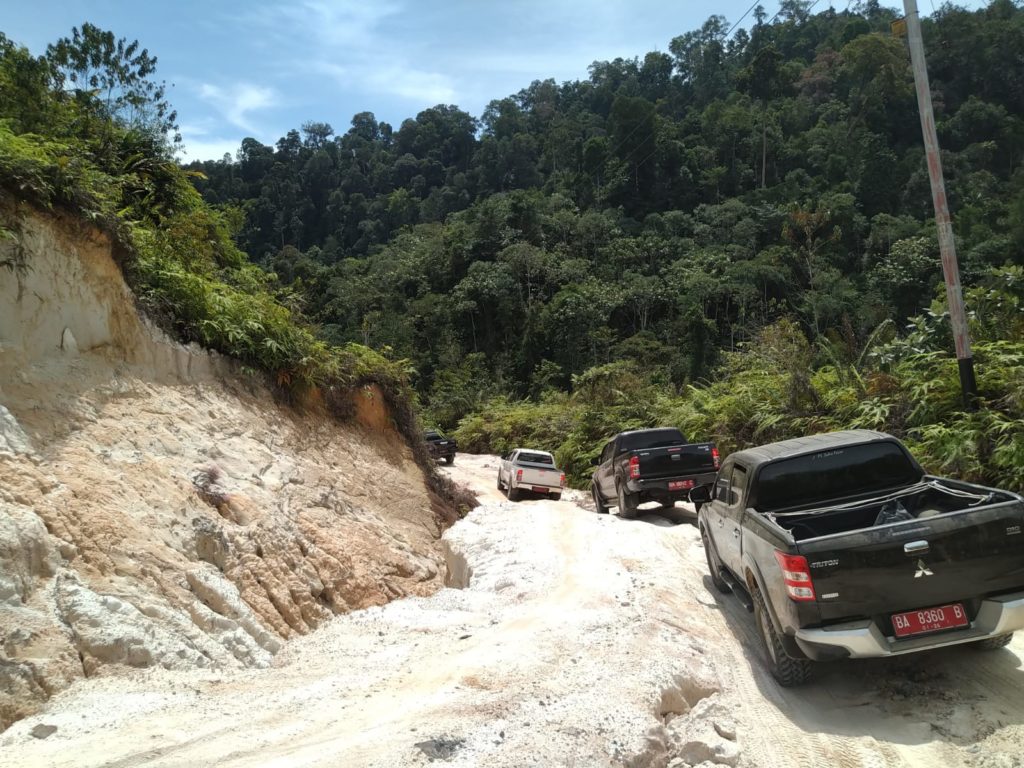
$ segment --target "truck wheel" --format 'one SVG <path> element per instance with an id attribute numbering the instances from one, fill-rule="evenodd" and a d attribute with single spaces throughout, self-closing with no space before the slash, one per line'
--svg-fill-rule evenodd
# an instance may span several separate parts
<path id="1" fill-rule="evenodd" d="M 1013 633 L 1006 633 L 969 644 L 975 649 L 984 651 L 991 650 L 996 650 L 1007 646 L 1011 641 L 1013 637 Z"/>
<path id="2" fill-rule="evenodd" d="M 591 487 L 591 491 L 595 506 L 595 509 L 598 514 L 608 514 L 609 511 L 607 506 L 602 498 L 597 486 L 596 483 L 592 483 Z"/>
<path id="3" fill-rule="evenodd" d="M 551 499 L 554 501 L 560 501 L 562 496 L 562 493 L 552 494 Z"/>
<path id="4" fill-rule="evenodd" d="M 701 524 L 700 529 L 700 533 L 705 552 L 711 580 L 713 585 L 720 593 L 727 594 L 732 593 L 732 588 L 721 578 L 721 566 L 718 560 L 717 554 L 713 551 L 712 545 L 706 531 L 705 527 Z"/>
<path id="5" fill-rule="evenodd" d="M 619 516 L 632 516 L 636 513 L 638 504 L 637 499 L 637 495 L 626 491 L 623 484 L 617 482 L 618 512 Z"/>
<path id="6" fill-rule="evenodd" d="M 504 487 L 501 481 L 501 479 L 500 470 L 497 477 L 497 488 L 499 491 L 503 491 Z"/>
<path id="7" fill-rule="evenodd" d="M 514 488 L 509 486 L 507 494 L 507 498 L 511 501 L 516 502 L 520 500 L 521 496 L 521 492 L 518 488 Z"/>
<path id="8" fill-rule="evenodd" d="M 754 588 L 752 592 L 755 619 L 766 651 L 768 666 L 772 675 L 782 687 L 791 687 L 801 685 L 809 679 L 812 673 L 812 662 L 805 659 L 794 659 L 787 654 L 773 624 L 760 592 Z"/>
<path id="9" fill-rule="evenodd" d="M 447 465 L 452 465 L 454 462 L 455 457 L 454 455 L 450 455 L 444 458 Z"/>

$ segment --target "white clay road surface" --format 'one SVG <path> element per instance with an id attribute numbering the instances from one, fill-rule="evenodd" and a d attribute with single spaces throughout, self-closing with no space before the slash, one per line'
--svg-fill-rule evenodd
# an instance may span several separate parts
<path id="1" fill-rule="evenodd" d="M 815 681 L 799 689 L 780 689 L 764 670 L 752 618 L 733 597 L 713 593 L 697 532 L 686 509 L 630 520 L 595 515 L 579 492 L 567 493 L 561 503 L 538 500 L 510 503 L 495 489 L 496 458 L 461 455 L 447 472 L 479 493 L 482 505 L 446 534 L 454 588 L 333 619 L 324 629 L 289 643 L 269 669 L 238 671 L 122 670 L 78 683 L 52 700 L 47 710 L 0 733 L 0 766 L 424 766 L 711 766 L 978 766 L 1004 768 L 1024 765 L 1024 637 L 999 652 L 979 652 L 963 647 L 887 660 L 824 665 Z M 57 729 L 44 739 L 30 735 L 43 724 Z"/>

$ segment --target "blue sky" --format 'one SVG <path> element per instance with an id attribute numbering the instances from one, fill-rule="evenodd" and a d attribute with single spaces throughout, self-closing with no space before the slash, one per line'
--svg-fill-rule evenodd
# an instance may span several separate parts
<path id="1" fill-rule="evenodd" d="M 308 120 L 328 122 L 341 134 L 356 112 L 369 111 L 398 128 L 402 120 L 438 103 L 455 104 L 478 117 L 489 100 L 515 93 L 535 79 L 555 78 L 558 82 L 586 77 L 590 62 L 666 50 L 671 38 L 696 28 L 711 14 L 722 14 L 733 24 L 750 6 L 751 0 L 696 2 L 688 0 L 321 0 L 269 2 L 262 0 L 182 0 L 178 2 L 98 0 L 44 0 L 40 2 L 3 1 L 0 30 L 36 53 L 86 20 L 140 43 L 159 59 L 158 76 L 173 85 L 168 96 L 178 111 L 188 159 L 212 159 L 235 151 L 247 135 L 269 144 Z M 778 9 L 778 0 L 763 1 L 769 15 Z M 930 11 L 929 0 L 920 0 L 922 12 Z M 834 0 L 833 7 L 846 8 L 847 0 Z M 828 0 L 820 0 L 816 11 L 828 7 Z M 978 1 L 961 3 L 975 8 L 985 3 Z"/>

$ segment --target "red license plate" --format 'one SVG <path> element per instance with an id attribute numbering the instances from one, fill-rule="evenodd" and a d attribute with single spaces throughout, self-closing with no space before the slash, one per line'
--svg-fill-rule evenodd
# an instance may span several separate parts
<path id="1" fill-rule="evenodd" d="M 892 623 L 896 637 L 903 637 L 953 628 L 969 626 L 969 621 L 962 604 L 957 603 L 938 607 L 900 613 L 892 615 Z"/>
<path id="2" fill-rule="evenodd" d="M 692 480 L 686 480 L 684 481 L 670 481 L 668 485 L 669 490 L 685 490 L 692 489 L 696 482 Z"/>

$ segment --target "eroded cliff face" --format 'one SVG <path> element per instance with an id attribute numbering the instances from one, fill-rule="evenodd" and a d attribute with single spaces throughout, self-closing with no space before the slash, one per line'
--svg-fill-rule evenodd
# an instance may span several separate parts
<path id="1" fill-rule="evenodd" d="M 438 588 L 443 564 L 436 543 L 439 532 L 421 469 L 390 426 L 380 395 L 370 389 L 356 396 L 357 423 L 341 426 L 313 407 L 302 413 L 277 405 L 264 387 L 220 358 L 173 343 L 139 318 L 106 239 L 95 231 L 49 215 L 24 210 L 0 212 L 1 223 L 18 235 L 0 246 L 25 265 L 21 273 L 0 269 L 0 729 L 41 706 L 48 697 L 81 677 L 117 672 L 118 665 L 168 667 L 265 666 L 286 640 L 315 628 L 333 615 Z"/>

